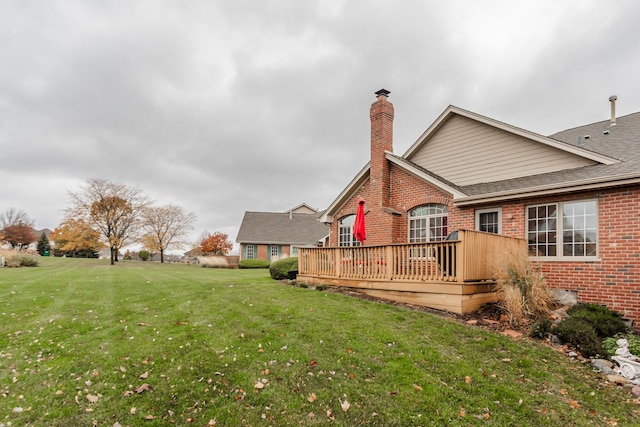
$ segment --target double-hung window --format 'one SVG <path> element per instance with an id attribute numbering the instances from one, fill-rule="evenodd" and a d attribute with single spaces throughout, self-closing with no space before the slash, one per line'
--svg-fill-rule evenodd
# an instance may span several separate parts
<path id="1" fill-rule="evenodd" d="M 532 256 L 570 260 L 571 259 L 596 259 L 598 252 L 598 206 L 595 200 L 580 201 L 527 206 L 527 236 L 529 252 Z"/>
<path id="2" fill-rule="evenodd" d="M 245 258 L 248 259 L 256 259 L 257 254 L 256 253 L 256 246 L 254 245 L 246 245 L 245 248 L 246 253 L 245 254 Z"/>

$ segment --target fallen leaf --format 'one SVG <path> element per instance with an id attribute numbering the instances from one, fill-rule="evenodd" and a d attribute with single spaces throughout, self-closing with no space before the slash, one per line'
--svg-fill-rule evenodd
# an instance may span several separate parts
<path id="1" fill-rule="evenodd" d="M 313 403 L 316 399 L 317 398 L 315 394 L 316 393 L 310 393 L 307 399 L 309 402 Z"/>
<path id="2" fill-rule="evenodd" d="M 147 379 L 149 376 L 149 372 L 145 372 L 139 376 L 139 379 Z"/>
<path id="3" fill-rule="evenodd" d="M 565 389 L 561 389 L 560 391 L 561 395 L 566 396 L 567 394 L 567 390 Z"/>
<path id="4" fill-rule="evenodd" d="M 134 391 L 138 394 L 140 394 L 146 391 L 148 391 L 152 390 L 152 388 L 149 384 L 145 383 L 140 386 L 134 389 Z"/>
<path id="5" fill-rule="evenodd" d="M 259 389 L 263 389 L 265 386 L 262 382 L 258 382 L 254 384 L 254 388 Z"/>
<path id="6" fill-rule="evenodd" d="M 55 395 L 59 395 L 58 396 L 63 394 L 63 391 L 61 390 L 57 390 L 55 393 Z"/>
<path id="7" fill-rule="evenodd" d="M 472 380 L 470 376 L 466 376 L 465 378 L 465 382 L 468 384 L 469 384 L 473 381 Z"/>
<path id="8" fill-rule="evenodd" d="M 573 409 L 577 409 L 581 407 L 581 405 L 575 400 L 571 400 L 570 398 L 569 403 L 569 404 Z"/>
<path id="9" fill-rule="evenodd" d="M 90 394 L 88 394 L 87 393 L 86 398 L 90 403 L 94 403 L 98 402 L 99 398 L 98 396 Z"/>
<path id="10" fill-rule="evenodd" d="M 122 392 L 122 394 L 123 396 L 128 397 L 133 395 L 134 393 L 133 391 L 129 390 Z"/>
<path id="11" fill-rule="evenodd" d="M 421 391 L 424 389 L 419 385 L 415 384 L 414 384 L 413 385 L 414 389 Z"/>
<path id="12" fill-rule="evenodd" d="M 133 415 L 136 414 L 137 410 L 137 408 L 135 407 L 131 407 L 129 412 Z"/>
<path id="13" fill-rule="evenodd" d="M 316 360 L 312 360 L 310 363 L 311 366 L 313 367 L 317 366 L 317 362 Z"/>
<path id="14" fill-rule="evenodd" d="M 462 407 L 460 407 L 460 410 L 457 415 L 459 416 L 457 417 L 465 417 L 466 415 L 466 410 Z"/>
<path id="15" fill-rule="evenodd" d="M 145 419 L 148 420 L 154 420 L 155 418 L 156 417 L 152 415 L 149 415 L 145 416 Z"/>
<path id="16" fill-rule="evenodd" d="M 327 417 L 331 420 L 333 420 L 336 418 L 333 415 L 332 411 L 331 410 L 327 410 L 326 413 Z"/>
<path id="17" fill-rule="evenodd" d="M 346 412 L 348 411 L 350 407 L 350 403 L 345 399 L 345 401 L 340 403 L 343 411 Z"/>

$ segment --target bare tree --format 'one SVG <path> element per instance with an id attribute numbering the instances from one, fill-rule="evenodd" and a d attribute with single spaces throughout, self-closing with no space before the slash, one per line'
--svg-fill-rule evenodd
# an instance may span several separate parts
<path id="1" fill-rule="evenodd" d="M 3 229 L 9 226 L 14 225 L 25 225 L 30 227 L 34 227 L 34 222 L 25 211 L 16 209 L 12 207 L 8 209 L 4 212 L 0 214 L 0 229 Z"/>
<path id="2" fill-rule="evenodd" d="M 102 179 L 90 179 L 80 192 L 69 192 L 73 205 L 67 212 L 68 218 L 84 219 L 90 226 L 98 231 L 110 249 L 110 258 L 112 266 L 118 259 L 118 253 L 119 249 L 136 240 L 141 230 L 141 214 L 149 203 L 147 197 L 143 195 L 140 189 Z"/>
<path id="3" fill-rule="evenodd" d="M 142 215 L 144 226 L 146 233 L 143 239 L 143 243 L 147 246 L 150 252 L 159 252 L 161 264 L 164 262 L 164 252 L 171 247 L 177 248 L 185 246 L 187 244 L 184 239 L 193 228 L 192 224 L 196 221 L 196 217 L 194 213 L 185 213 L 181 206 L 173 205 L 166 205 L 159 207 L 149 207 L 144 210 Z"/>

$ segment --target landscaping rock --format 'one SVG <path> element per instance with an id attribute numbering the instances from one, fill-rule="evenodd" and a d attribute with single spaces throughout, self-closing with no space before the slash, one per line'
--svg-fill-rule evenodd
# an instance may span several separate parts
<path id="1" fill-rule="evenodd" d="M 606 376 L 607 380 L 608 381 L 615 384 L 620 385 L 624 385 L 628 383 L 627 379 L 620 375 L 615 374 L 611 374 Z"/>
<path id="2" fill-rule="evenodd" d="M 631 392 L 635 397 L 640 397 L 640 386 L 635 385 L 637 386 L 632 387 Z"/>
<path id="3" fill-rule="evenodd" d="M 616 373 L 614 369 L 614 365 L 611 361 L 603 359 L 591 359 L 591 365 L 592 367 L 605 375 L 615 375 Z"/>

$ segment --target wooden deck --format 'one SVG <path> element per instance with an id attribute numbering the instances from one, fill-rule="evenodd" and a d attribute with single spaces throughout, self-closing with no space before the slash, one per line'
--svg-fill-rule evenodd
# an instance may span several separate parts
<path id="1" fill-rule="evenodd" d="M 353 288 L 372 296 L 460 313 L 472 312 L 484 304 L 495 301 L 494 285 L 490 265 L 500 252 L 526 250 L 526 240 L 467 230 L 459 230 L 457 240 L 428 243 L 376 246 L 324 248 L 300 248 L 298 281 L 310 284 L 323 284 Z"/>

